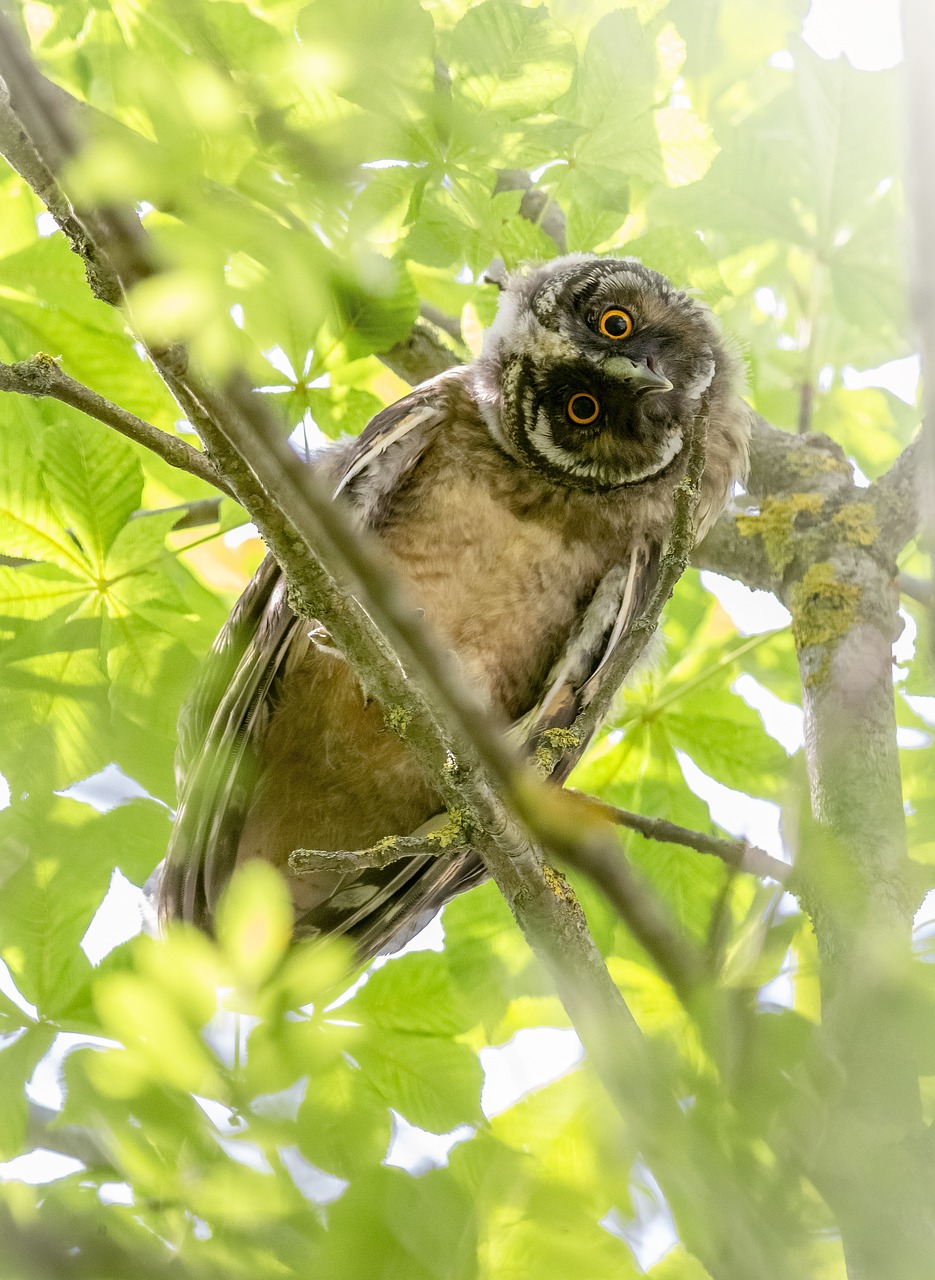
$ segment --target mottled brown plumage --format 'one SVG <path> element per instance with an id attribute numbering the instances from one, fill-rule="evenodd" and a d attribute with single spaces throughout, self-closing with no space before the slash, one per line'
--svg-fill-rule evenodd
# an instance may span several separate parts
<path id="1" fill-rule="evenodd" d="M 700 533 L 717 517 L 745 463 L 750 414 L 737 395 L 738 365 L 707 309 L 634 261 L 572 255 L 511 278 L 480 360 L 425 384 L 375 418 L 359 439 L 328 448 L 315 463 L 376 534 L 412 600 L 506 727 L 548 700 L 547 722 L 565 721 L 586 696 L 587 680 L 638 612 L 651 587 L 672 520 L 672 493 L 686 466 L 682 432 L 705 398 L 709 414 L 707 461 L 699 510 Z M 439 811 L 439 804 L 401 740 L 386 728 L 378 705 L 364 698 L 351 669 L 321 630 L 291 614 L 277 566 L 266 560 L 216 643 L 213 661 L 183 726 L 180 760 L 180 807 L 162 886 L 162 912 L 209 926 L 219 895 L 237 862 L 262 857 L 285 869 L 293 849 L 362 849 L 386 835 L 410 833 Z M 476 856 L 460 852 L 351 876 L 328 871 L 292 883 L 298 933 L 348 932 L 363 956 L 402 945 L 450 896 L 484 878 Z M 622 307 L 633 330 L 622 338 L 601 330 L 626 325 L 603 317 Z"/>

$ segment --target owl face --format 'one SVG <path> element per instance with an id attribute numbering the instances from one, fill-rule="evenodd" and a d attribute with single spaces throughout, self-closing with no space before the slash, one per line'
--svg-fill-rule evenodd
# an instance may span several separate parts
<path id="1" fill-rule="evenodd" d="M 475 370 L 475 393 L 496 441 L 515 458 L 568 486 L 603 491 L 648 480 L 665 473 L 681 452 L 686 429 L 714 378 L 721 349 L 717 323 L 705 307 L 635 260 L 572 254 L 510 277 Z"/>

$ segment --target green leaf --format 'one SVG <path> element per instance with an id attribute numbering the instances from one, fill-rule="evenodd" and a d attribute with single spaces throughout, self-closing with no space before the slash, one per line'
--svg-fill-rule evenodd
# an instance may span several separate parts
<path id="1" fill-rule="evenodd" d="M 11 359 L 27 359 L 41 352 L 62 360 L 64 370 L 80 382 L 156 426 L 171 431 L 179 411 L 156 373 L 142 361 L 118 312 L 92 297 L 80 262 L 60 233 L 37 240 L 21 252 L 0 259 L 0 346 L 5 346 Z M 68 418 L 87 426 L 86 420 L 64 405 L 49 405 L 52 422 Z"/>
<path id="2" fill-rule="evenodd" d="M 473 1206 L 446 1170 L 436 1170 L 416 1180 L 397 1169 L 377 1169 L 358 1179 L 332 1208 L 321 1272 L 332 1280 L 365 1280 L 376 1275 L 394 1280 L 473 1280 L 478 1274 L 478 1244 Z"/>
<path id="3" fill-rule="evenodd" d="M 108 826 L 85 805 L 57 799 L 45 816 L 39 803 L 17 804 L 0 815 L 0 867 L 4 876 L 0 913 L 0 956 L 8 966 L 22 994 L 47 1018 L 70 1016 L 86 1007 L 91 966 L 78 945 L 107 889 L 112 869 L 100 856 L 100 845 L 88 843 L 87 832 L 92 827 L 101 835 Z"/>
<path id="4" fill-rule="evenodd" d="M 317 0 L 304 8 L 298 17 L 298 29 L 301 35 L 319 54 L 323 61 L 326 84 L 338 94 L 390 117 L 403 114 L 411 102 L 414 90 L 428 88 L 432 76 L 433 26 L 431 16 L 414 0 L 352 0 L 338 9 L 327 0 Z"/>
<path id="5" fill-rule="evenodd" d="M 669 1251 L 662 1260 L 651 1268 L 647 1274 L 654 1280 L 710 1280 L 709 1274 L 698 1260 L 679 1245 Z"/>
<path id="6" fill-rule="evenodd" d="M 620 214 L 625 216 L 628 181 L 637 175 L 651 183 L 663 180 L 662 155 L 653 113 L 656 104 L 658 67 L 653 43 L 633 12 L 617 12 L 605 17 L 592 29 L 570 93 L 559 105 L 576 122 L 585 126 L 586 131 L 574 144 L 574 177 L 580 174 L 600 186 L 617 201 Z M 568 175 L 557 191 L 561 200 L 564 186 L 572 184 Z"/>
<path id="7" fill-rule="evenodd" d="M 383 406 L 378 397 L 359 388 L 308 389 L 305 394 L 308 406 L 317 425 L 329 438 L 336 439 L 343 434 L 356 436 Z"/>
<path id="8" fill-rule="evenodd" d="M 0 408 L 4 416 L 0 420 L 0 550 L 4 554 L 53 563 L 77 576 L 89 574 L 88 563 L 54 511 L 38 465 L 36 453 L 29 438 L 27 423 L 36 421 L 27 414 L 24 418 L 11 412 L 11 401 L 5 398 Z"/>
<path id="9" fill-rule="evenodd" d="M 13 622 L 14 634 L 0 650 L 0 702 L 5 730 L 0 740 L 0 770 L 15 789 L 33 792 L 45 785 L 59 788 L 99 770 L 109 761 L 107 681 L 101 666 L 101 618 L 74 614 L 70 604 L 55 613 L 36 621 Z"/>
<path id="10" fill-rule="evenodd" d="M 738 696 L 730 692 L 729 682 L 711 681 L 707 685 L 673 704 L 665 716 L 666 727 L 674 749 L 685 751 L 703 771 L 732 787 L 750 794 L 775 798 L 784 786 L 787 758 L 785 750 L 767 734 L 759 715 Z"/>
<path id="11" fill-rule="evenodd" d="M 233 968 L 247 985 L 253 987 L 261 985 L 282 957 L 291 938 L 293 917 L 292 902 L 282 876 L 270 864 L 254 860 L 239 868 L 232 878 L 219 907 L 217 926 L 219 941 Z"/>
<path id="12" fill-rule="evenodd" d="M 485 111 L 501 111 L 512 117 L 524 117 L 544 109 L 569 89 L 575 63 L 575 49 L 572 35 L 550 20 L 544 7 L 528 8 L 507 0 L 486 0 L 468 10 L 451 33 L 449 61 L 459 92 L 478 109 Z"/>
<path id="13" fill-rule="evenodd" d="M 335 333 L 344 345 L 348 359 L 352 360 L 371 353 L 385 351 L 408 335 L 418 313 L 418 301 L 414 288 L 402 262 L 398 260 L 390 261 L 372 254 L 354 276 L 349 274 L 336 278 L 333 284 L 336 308 Z"/>
<path id="14" fill-rule="evenodd" d="M 126 1045 L 126 1056 L 110 1052 L 95 1075 L 106 1091 L 120 1097 L 125 1087 L 134 1091 L 146 1082 L 164 1083 L 175 1089 L 209 1095 L 220 1090 L 214 1063 L 196 1028 L 190 1026 L 171 996 L 143 977 L 129 973 L 109 973 L 100 977 L 94 988 L 94 1002 L 105 1032 Z"/>
<path id="15" fill-rule="evenodd" d="M 808 148 L 810 205 L 815 209 L 819 243 L 829 249 L 837 232 L 854 217 L 855 211 L 873 196 L 880 181 L 892 177 L 899 106 L 897 80 L 893 72 L 875 73 L 858 70 L 843 56 L 833 59 L 821 57 L 802 41 L 796 41 L 795 53 L 797 73 L 795 81 L 801 107 L 802 132 Z"/>
<path id="16" fill-rule="evenodd" d="M 482 1069 L 476 1055 L 466 1046 L 444 1038 L 381 1029 L 355 1049 L 355 1056 L 368 1082 L 390 1106 L 405 1116 L 412 1124 L 436 1133 L 447 1133 L 462 1123 L 478 1123 L 481 1119 L 479 1100 L 482 1080 Z"/>
<path id="17" fill-rule="evenodd" d="M 33 1024 L 9 1037 L 0 1037 L 0 1160 L 7 1161 L 19 1154 L 25 1144 L 28 1116 L 28 1102 L 26 1087 L 37 1065 L 51 1047 L 55 1032 L 50 1026 Z"/>
<path id="18" fill-rule="evenodd" d="M 33 566 L 9 567 L 0 565 L 0 618 L 39 619 L 48 617 L 68 603 L 78 607 L 88 594 L 89 586 L 87 579 L 79 579 L 54 564 L 37 564 Z"/>
<path id="19" fill-rule="evenodd" d="M 391 1120 L 387 1102 L 371 1087 L 363 1073 L 343 1063 L 329 1072 L 319 1071 L 310 1082 L 297 1118 L 300 1150 L 315 1165 L 338 1176 L 350 1178 L 377 1165 L 387 1152 L 391 1134 Z"/>
<path id="20" fill-rule="evenodd" d="M 52 500 L 66 526 L 71 529 L 86 552 L 96 575 L 101 576 L 107 554 L 117 534 L 141 503 L 143 480 L 141 468 L 132 445 L 114 432 L 93 423 L 78 425 L 68 422 L 47 431 L 42 442 L 43 475 Z"/>
<path id="21" fill-rule="evenodd" d="M 621 246 L 628 256 L 635 256 L 646 265 L 666 276 L 681 288 L 691 287 L 699 290 L 705 302 L 712 307 L 728 295 L 729 291 L 719 270 L 717 260 L 698 235 L 679 225 L 668 227 L 655 227 Z"/>
<path id="22" fill-rule="evenodd" d="M 472 1021 L 452 981 L 445 956 L 434 952 L 421 951 L 392 960 L 371 976 L 352 1001 L 343 1006 L 344 1016 L 360 1019 L 365 1025 L 435 1036 L 455 1036 L 469 1029 Z"/>

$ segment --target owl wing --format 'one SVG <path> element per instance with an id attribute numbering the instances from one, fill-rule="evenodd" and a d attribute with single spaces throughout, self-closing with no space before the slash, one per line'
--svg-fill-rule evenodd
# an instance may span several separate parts
<path id="1" fill-rule="evenodd" d="M 599 690 L 611 659 L 646 606 L 657 582 L 663 548 L 658 542 L 648 539 L 634 542 L 627 563 L 614 568 L 603 578 L 585 612 L 580 625 L 550 673 L 545 693 L 536 706 L 510 730 L 518 745 L 533 744 L 548 730 L 569 728 Z M 585 742 L 566 754 L 550 775 L 553 781 L 564 782 L 589 745 Z"/>
<path id="2" fill-rule="evenodd" d="M 169 846 L 156 887 L 161 920 L 179 918 L 210 931 L 214 910 L 235 865 L 240 834 L 260 770 L 260 750 L 281 680 L 309 650 L 310 621 L 297 617 L 287 602 L 285 577 L 272 556 L 266 556 L 216 639 L 200 682 L 182 713 L 176 766 L 179 806 Z M 377 525 L 390 497 L 414 470 L 444 417 L 446 385 L 457 371 L 451 371 L 427 382 L 374 417 L 358 438 L 323 451 L 311 464 L 342 495 L 363 527 Z"/>

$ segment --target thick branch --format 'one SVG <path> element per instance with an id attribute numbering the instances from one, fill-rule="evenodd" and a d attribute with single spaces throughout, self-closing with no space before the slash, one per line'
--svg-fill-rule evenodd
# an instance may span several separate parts
<path id="1" fill-rule="evenodd" d="M 230 494 L 229 488 L 209 458 L 180 439 L 162 431 L 111 402 L 64 373 L 53 358 L 40 354 L 28 360 L 9 364 L 0 363 L 0 391 L 16 393 L 36 398 L 50 397 L 77 409 L 157 454 L 173 467 L 187 472 Z"/>
<path id="2" fill-rule="evenodd" d="M 456 354 L 440 340 L 430 324 L 419 319 L 405 340 L 379 356 L 385 365 L 411 385 L 416 385 L 461 363 Z"/>
<path id="3" fill-rule="evenodd" d="M 929 424 L 935 424 L 935 242 L 931 222 L 935 199 L 935 79 L 932 74 L 931 52 L 935 42 L 935 15 L 928 0 L 902 0 L 908 93 L 909 161 L 905 172 L 912 232 L 913 269 L 910 273 L 913 311 L 922 359 L 924 406 L 924 416 Z M 931 558 L 935 578 L 935 431 L 924 429 L 919 468 L 923 476 L 919 491 L 924 496 L 923 509 L 926 547 Z"/>
<path id="4" fill-rule="evenodd" d="M 695 547 L 691 556 L 691 562 L 698 569 L 711 571 L 740 581 L 753 590 L 776 591 L 776 576 L 770 566 L 764 545 L 760 539 L 742 535 L 737 521 L 738 511 L 728 509 L 715 523 L 702 542 Z"/>
<path id="5" fill-rule="evenodd" d="M 423 302 L 420 307 L 420 316 L 426 322 L 445 333 L 463 348 L 464 342 L 459 321 L 431 304 Z"/>
<path id="6" fill-rule="evenodd" d="M 888 471 L 871 485 L 865 496 L 875 504 L 880 532 L 877 541 L 878 549 L 894 557 L 910 541 L 922 532 L 926 516 L 926 504 L 932 502 L 931 491 L 926 494 L 926 454 L 928 437 L 933 434 L 924 423 L 921 433 L 902 452 Z M 929 474 L 928 484 L 933 483 Z"/>

